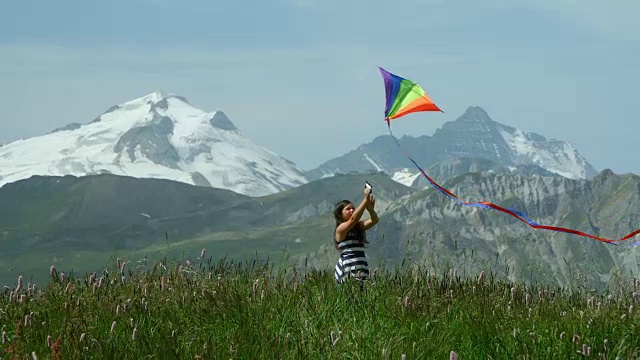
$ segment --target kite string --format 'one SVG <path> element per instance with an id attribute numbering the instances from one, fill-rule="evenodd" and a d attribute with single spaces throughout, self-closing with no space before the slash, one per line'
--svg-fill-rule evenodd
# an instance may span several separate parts
<path id="1" fill-rule="evenodd" d="M 466 202 L 461 200 L 454 194 L 441 186 L 428 176 L 424 170 L 420 167 L 416 161 L 411 158 L 401 145 L 399 141 L 392 132 L 389 119 L 385 119 L 387 123 L 389 132 L 396 143 L 405 155 L 428 181 L 432 186 L 461 205 L 479 207 L 498 210 L 508 214 L 514 217 L 524 223 L 534 228 L 568 233 L 590 238 L 613 245 L 618 245 L 614 242 L 628 240 L 636 235 L 640 234 L 640 229 L 637 230 L 617 240 L 596 236 L 579 231 L 567 228 L 543 225 L 538 224 L 531 220 L 527 215 L 520 211 L 505 208 L 490 202 Z"/>

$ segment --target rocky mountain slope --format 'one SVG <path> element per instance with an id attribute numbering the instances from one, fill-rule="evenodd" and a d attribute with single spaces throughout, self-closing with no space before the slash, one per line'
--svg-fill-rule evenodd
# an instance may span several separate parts
<path id="1" fill-rule="evenodd" d="M 6 205 L 0 209 L 0 273 L 10 277 L 18 271 L 26 275 L 27 271 L 46 273 L 49 265 L 86 272 L 114 256 L 138 259 L 153 256 L 196 254 L 203 248 L 215 259 L 225 257 L 241 260 L 257 256 L 278 261 L 287 258 L 316 267 L 329 269 L 338 256 L 331 242 L 333 204 L 344 198 L 360 201 L 364 179 L 373 183 L 381 222 L 369 233 L 371 265 L 391 267 L 401 263 L 437 265 L 439 270 L 454 268 L 469 274 L 482 270 L 495 270 L 513 279 L 569 284 L 578 269 L 600 287 L 616 272 L 638 272 L 638 248 L 631 246 L 640 236 L 614 246 L 574 235 L 534 229 L 498 211 L 460 206 L 433 189 L 420 190 L 399 184 L 384 173 L 343 175 L 317 180 L 280 193 L 259 197 L 250 197 L 222 190 L 152 179 L 138 179 L 106 175 L 75 178 L 36 177 L 0 187 L 0 202 Z M 618 175 L 606 170 L 591 180 L 575 180 L 558 176 L 529 178 L 517 175 L 469 173 L 442 183 L 466 201 L 488 200 L 503 206 L 525 212 L 533 220 L 541 224 L 567 227 L 605 237 L 618 238 L 640 227 L 640 177 L 636 175 Z"/>

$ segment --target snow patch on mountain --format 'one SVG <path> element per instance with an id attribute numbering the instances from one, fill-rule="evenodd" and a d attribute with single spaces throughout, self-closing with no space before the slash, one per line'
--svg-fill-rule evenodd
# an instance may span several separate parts
<path id="1" fill-rule="evenodd" d="M 568 143 L 559 141 L 550 141 L 540 135 L 527 133 L 520 130 L 502 126 L 497 128 L 505 141 L 522 163 L 529 163 L 537 165 L 561 176 L 573 179 L 583 179 L 587 177 L 585 170 L 585 162 L 583 158 L 579 156 L 576 149 Z"/>
<path id="2" fill-rule="evenodd" d="M 394 172 L 391 177 L 391 179 L 397 182 L 406 186 L 411 186 L 420 175 L 421 174 L 419 171 L 406 168 L 404 168 Z"/>
<path id="3" fill-rule="evenodd" d="M 377 172 L 378 171 L 384 171 L 384 169 L 380 166 L 366 153 L 364 155 L 365 160 L 366 160 L 371 164 L 373 165 Z"/>

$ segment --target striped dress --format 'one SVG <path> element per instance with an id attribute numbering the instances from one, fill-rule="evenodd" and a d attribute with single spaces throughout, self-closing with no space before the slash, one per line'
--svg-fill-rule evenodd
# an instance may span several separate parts
<path id="1" fill-rule="evenodd" d="M 368 278 L 369 274 L 369 267 L 363 242 L 355 237 L 353 232 L 351 230 L 342 242 L 337 244 L 340 256 L 336 265 L 334 275 L 337 282 L 342 283 L 346 278 L 351 277 L 361 280 Z"/>

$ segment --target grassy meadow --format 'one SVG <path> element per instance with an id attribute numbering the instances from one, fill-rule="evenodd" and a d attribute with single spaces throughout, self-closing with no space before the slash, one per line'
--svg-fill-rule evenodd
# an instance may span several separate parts
<path id="1" fill-rule="evenodd" d="M 590 289 L 583 274 L 575 273 L 575 283 L 565 288 L 555 288 L 539 284 L 509 283 L 495 276 L 491 268 L 476 275 L 451 268 L 436 269 L 428 265 L 375 270 L 372 281 L 362 287 L 353 281 L 337 286 L 331 272 L 306 268 L 304 264 L 288 267 L 277 266 L 270 262 L 214 260 L 206 255 L 190 260 L 158 261 L 135 265 L 116 258 L 110 268 L 80 277 L 71 277 L 52 267 L 49 282 L 41 288 L 17 279 L 13 286 L 5 288 L 0 303 L 1 359 L 10 359 L 395 359 L 556 359 L 560 358 L 629 359 L 640 355 L 640 318 L 638 310 L 638 280 L 619 277 L 611 281 L 610 289 L 598 293 Z"/>

